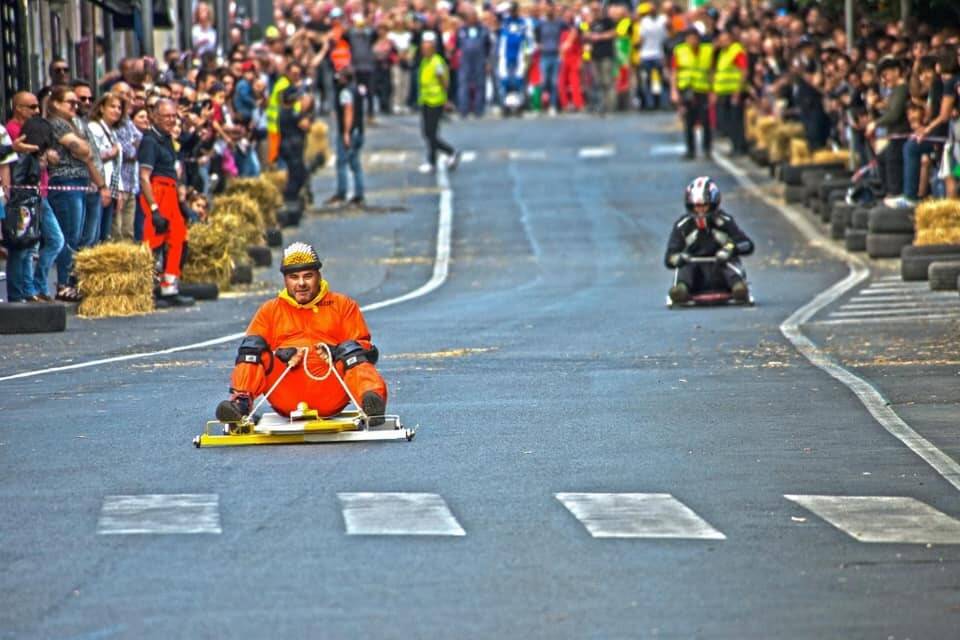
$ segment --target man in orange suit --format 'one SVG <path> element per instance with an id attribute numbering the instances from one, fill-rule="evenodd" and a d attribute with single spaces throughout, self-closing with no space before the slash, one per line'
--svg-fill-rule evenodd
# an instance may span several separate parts
<path id="1" fill-rule="evenodd" d="M 289 372 L 269 396 L 268 401 L 279 414 L 288 415 L 303 401 L 324 416 L 337 415 L 354 398 L 375 426 L 382 423 L 387 401 L 387 386 L 375 367 L 378 353 L 358 304 L 346 295 L 331 291 L 321 275 L 322 263 L 312 246 L 297 241 L 285 250 L 281 267 L 285 286 L 276 298 L 266 302 L 258 309 L 241 343 L 231 379 L 231 397 L 217 405 L 216 418 L 223 422 L 237 422 L 249 414 L 257 397 L 267 392 L 289 367 Z M 350 397 L 331 371 L 327 356 L 327 348 L 332 356 L 334 366 L 350 391 Z"/>

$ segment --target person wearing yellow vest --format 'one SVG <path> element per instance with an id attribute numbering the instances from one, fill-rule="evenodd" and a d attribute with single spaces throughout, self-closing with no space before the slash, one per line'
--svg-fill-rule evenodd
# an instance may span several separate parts
<path id="1" fill-rule="evenodd" d="M 714 42 L 716 57 L 713 79 L 713 94 L 716 106 L 718 127 L 721 133 L 730 139 L 733 155 L 739 155 L 747 153 L 744 126 L 743 94 L 745 86 L 748 62 L 746 53 L 741 43 L 735 40 L 729 32 L 720 32 Z"/>
<path id="2" fill-rule="evenodd" d="M 427 162 L 420 167 L 420 172 L 427 173 L 436 170 L 437 150 L 446 154 L 448 171 L 455 169 L 459 161 L 460 153 L 439 137 L 439 126 L 447 100 L 447 91 L 449 84 L 449 70 L 445 61 L 436 51 L 436 34 L 432 31 L 424 31 L 420 46 L 421 60 L 418 72 L 419 88 L 419 102 L 421 106 L 422 124 L 422 132 L 427 144 Z"/>
<path id="3" fill-rule="evenodd" d="M 267 139 L 268 143 L 267 156 L 267 164 L 274 164 L 279 157 L 281 139 L 279 125 L 279 118 L 282 105 L 282 97 L 285 91 L 292 86 L 298 87 L 302 78 L 302 68 L 297 62 L 291 62 L 286 68 L 280 71 L 280 75 L 272 87 L 265 112 L 267 124 Z"/>
<path id="4" fill-rule="evenodd" d="M 686 149 L 685 159 L 695 159 L 694 129 L 698 122 L 702 128 L 702 145 L 704 154 L 710 157 L 712 142 L 712 130 L 709 114 L 709 105 L 711 89 L 710 75 L 713 67 L 713 44 L 701 42 L 700 32 L 692 28 L 686 32 L 685 40 L 674 48 L 673 55 L 671 86 L 671 99 L 678 107 L 684 122 Z"/>

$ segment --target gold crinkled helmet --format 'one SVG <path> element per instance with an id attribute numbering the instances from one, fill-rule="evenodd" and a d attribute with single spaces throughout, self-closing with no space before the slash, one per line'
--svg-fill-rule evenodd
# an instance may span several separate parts
<path id="1" fill-rule="evenodd" d="M 284 251 L 280 270 L 284 274 L 305 270 L 320 270 L 323 265 L 317 253 L 313 247 L 303 242 L 295 242 L 287 247 Z"/>

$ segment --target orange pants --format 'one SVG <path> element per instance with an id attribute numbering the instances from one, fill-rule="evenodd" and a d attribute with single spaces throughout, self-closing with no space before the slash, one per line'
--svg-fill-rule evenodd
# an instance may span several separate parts
<path id="1" fill-rule="evenodd" d="M 269 131 L 267 134 L 267 164 L 272 165 L 278 160 L 281 140 L 281 136 L 279 132 L 275 133 Z"/>
<path id="2" fill-rule="evenodd" d="M 286 416 L 296 409 L 299 402 L 305 402 L 323 416 L 331 416 L 340 412 L 349 402 L 348 396 L 332 373 L 324 381 L 316 381 L 306 376 L 302 362 L 290 371 L 267 400 L 279 414 Z M 276 359 L 272 369 L 268 374 L 263 362 L 269 365 L 269 356 L 265 354 L 259 364 L 241 362 L 235 366 L 231 379 L 231 386 L 234 392 L 246 392 L 255 398 L 269 390 L 286 369 L 286 365 Z M 386 403 L 387 397 L 387 388 L 384 380 L 372 363 L 361 363 L 351 368 L 344 375 L 342 364 L 337 362 L 337 370 L 341 375 L 355 400 L 361 403 L 363 394 L 369 391 L 376 392 Z M 323 376 L 329 370 L 326 360 L 311 346 L 308 361 L 310 372 L 317 377 Z"/>
<path id="3" fill-rule="evenodd" d="M 140 196 L 140 203 L 144 216 L 143 237 L 153 251 L 166 244 L 167 250 L 164 268 L 164 273 L 180 277 L 181 271 L 181 261 L 184 245 L 187 239 L 187 227 L 180 210 L 176 181 L 170 178 L 153 176 L 150 182 L 154 199 L 159 207 L 159 215 L 168 220 L 168 228 L 166 232 L 161 234 L 157 233 L 154 228 L 150 207 L 143 195 Z"/>

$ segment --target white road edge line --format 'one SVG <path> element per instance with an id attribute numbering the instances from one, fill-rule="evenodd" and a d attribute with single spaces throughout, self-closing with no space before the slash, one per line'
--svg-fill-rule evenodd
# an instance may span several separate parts
<path id="1" fill-rule="evenodd" d="M 859 318 L 849 318 L 830 320 L 817 320 L 808 324 L 818 326 L 824 325 L 828 326 L 837 325 L 860 324 L 893 323 L 900 323 L 918 320 L 926 321 L 931 320 L 939 320 L 956 319 L 958 314 L 953 313 L 949 314 L 931 314 L 911 316 L 892 316 Z"/>
<path id="2" fill-rule="evenodd" d="M 871 271 L 862 259 L 850 254 L 831 242 L 826 242 L 824 236 L 800 211 L 789 205 L 783 205 L 761 191 L 749 176 L 725 157 L 715 152 L 713 158 L 715 163 L 730 174 L 746 189 L 773 209 L 780 211 L 789 222 L 814 245 L 839 258 L 847 264 L 850 271 L 846 277 L 820 293 L 780 323 L 781 332 L 807 360 L 849 388 L 859 399 L 881 426 L 924 460 L 950 484 L 960 491 L 960 464 L 914 430 L 894 411 L 879 390 L 867 381 L 851 372 L 825 354 L 815 343 L 804 335 L 800 327 L 816 314 L 869 277 Z"/>
<path id="3" fill-rule="evenodd" d="M 440 191 L 436 251 L 432 276 L 425 284 L 403 295 L 363 306 L 360 310 L 367 312 L 399 304 L 427 295 L 443 285 L 449 274 L 453 213 L 453 194 L 445 164 L 440 161 L 437 172 L 437 185 Z M 241 339 L 246 332 L 239 332 L 204 341 L 148 352 L 135 353 L 8 375 L 0 377 L 0 382 L 27 378 L 46 374 L 63 372 L 138 359 L 145 359 L 214 346 Z"/>

